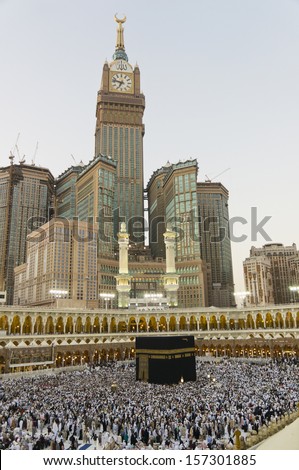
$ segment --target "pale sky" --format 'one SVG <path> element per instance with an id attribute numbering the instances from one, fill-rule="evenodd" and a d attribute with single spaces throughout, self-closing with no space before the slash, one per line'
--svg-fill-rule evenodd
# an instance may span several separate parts
<path id="1" fill-rule="evenodd" d="M 38 141 L 36 164 L 50 168 L 55 177 L 73 163 L 71 153 L 77 161 L 87 162 L 93 157 L 96 101 L 104 60 L 110 61 L 115 48 L 116 26 L 112 16 L 126 14 L 125 33 L 126 51 L 132 66 L 137 62 L 140 68 L 142 89 L 146 98 L 144 152 L 146 184 L 152 172 L 167 161 L 176 162 L 180 159 L 197 158 L 199 163 L 199 180 L 211 179 L 220 180 L 230 191 L 230 217 L 242 217 L 248 220 L 248 225 L 235 225 L 235 236 L 248 235 L 242 243 L 232 242 L 232 249 L 236 290 L 244 290 L 242 264 L 252 245 L 259 246 L 267 243 L 260 234 L 252 240 L 250 225 L 251 207 L 257 207 L 258 223 L 267 215 L 273 218 L 263 226 L 273 242 L 299 245 L 298 197 L 299 143 L 299 0 L 150 0 L 118 0 L 0 0 L 0 50 L 1 76 L 0 99 L 0 166 L 9 164 L 8 156 L 15 144 L 18 133 L 20 154 L 31 161 Z"/>

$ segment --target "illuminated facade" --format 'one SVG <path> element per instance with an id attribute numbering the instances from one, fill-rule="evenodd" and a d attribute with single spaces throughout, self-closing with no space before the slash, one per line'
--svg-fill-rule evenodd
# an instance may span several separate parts
<path id="1" fill-rule="evenodd" d="M 180 309 L 149 307 L 141 310 L 135 309 L 122 310 L 45 308 L 7 307 L 0 307 L 0 364 L 1 372 L 15 372 L 40 369 L 48 367 L 61 367 L 95 363 L 114 359 L 135 358 L 135 337 L 142 334 L 158 336 L 187 334 L 194 334 L 197 354 L 203 356 L 257 358 L 267 357 L 280 358 L 286 356 L 299 358 L 299 304 L 239 309 L 196 308 Z"/>

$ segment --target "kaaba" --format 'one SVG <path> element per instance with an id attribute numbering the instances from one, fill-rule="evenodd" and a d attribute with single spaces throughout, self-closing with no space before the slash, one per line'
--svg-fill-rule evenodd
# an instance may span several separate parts
<path id="1" fill-rule="evenodd" d="M 171 336 L 157 337 L 141 336 L 136 338 L 136 380 L 159 384 L 172 384 L 176 383 L 196 380 L 195 353 L 194 336 Z"/>

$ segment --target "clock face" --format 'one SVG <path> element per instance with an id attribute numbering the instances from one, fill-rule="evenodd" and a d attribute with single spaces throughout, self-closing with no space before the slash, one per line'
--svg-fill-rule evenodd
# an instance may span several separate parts
<path id="1" fill-rule="evenodd" d="M 116 91 L 123 92 L 127 92 L 131 90 L 132 86 L 132 80 L 128 75 L 118 72 L 120 73 L 113 74 L 111 80 L 112 88 Z"/>

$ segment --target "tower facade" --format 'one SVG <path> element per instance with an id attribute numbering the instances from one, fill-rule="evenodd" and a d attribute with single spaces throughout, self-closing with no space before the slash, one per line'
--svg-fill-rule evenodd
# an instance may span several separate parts
<path id="1" fill-rule="evenodd" d="M 231 244 L 229 229 L 229 219 L 228 202 L 229 194 L 227 189 L 220 182 L 197 182 L 197 193 L 199 222 L 201 253 L 202 259 L 206 262 L 208 271 L 208 305 L 219 307 L 230 307 L 235 305 L 232 261 Z"/>
<path id="2" fill-rule="evenodd" d="M 57 305 L 67 307 L 77 307 L 81 308 L 92 307 L 97 307 L 98 303 L 97 278 L 97 241 L 98 235 L 96 227 L 84 221 L 68 220 L 61 218 L 54 219 L 30 233 L 27 238 L 27 258 L 26 263 L 15 268 L 14 305 Z"/>
<path id="3" fill-rule="evenodd" d="M 13 303 L 14 277 L 14 268 L 19 265 L 25 262 L 27 244 L 26 240 L 29 233 L 36 228 L 49 220 L 49 213 L 54 191 L 54 179 L 51 173 L 48 169 L 22 163 L 18 164 L 14 164 L 11 158 L 11 165 L 0 169 L 0 292 L 6 292 L 6 303 L 9 305 Z"/>
<path id="4" fill-rule="evenodd" d="M 177 292 L 177 303 L 179 307 L 185 307 L 206 306 L 207 302 L 206 263 L 201 259 L 198 215 L 197 192 L 196 184 L 198 169 L 197 159 L 178 162 L 174 164 L 168 163 L 154 172 L 149 181 L 147 187 L 149 214 L 149 241 L 152 254 L 159 259 L 167 258 L 166 253 L 167 243 L 163 243 L 170 238 L 164 235 L 167 226 L 171 226 L 176 235 L 174 248 L 175 252 L 176 270 L 179 280 L 179 288 Z"/>
<path id="5" fill-rule="evenodd" d="M 118 19 L 115 15 L 115 20 L 118 25 L 116 46 L 112 62 L 104 64 L 100 89 L 98 93 L 96 113 L 95 152 L 96 157 L 100 154 L 111 157 L 117 164 L 116 189 L 114 205 L 114 236 L 116 240 L 120 221 L 125 222 L 131 237 L 135 242 L 143 242 L 144 230 L 143 218 L 144 214 L 143 191 L 143 146 L 144 126 L 142 120 L 145 107 L 145 99 L 140 90 L 140 72 L 137 65 L 133 68 L 128 61 L 128 57 L 125 51 L 123 25 L 126 19 Z"/>
<path id="6" fill-rule="evenodd" d="M 284 304 L 294 302 L 294 294 L 289 287 L 293 287 L 294 279 L 294 271 L 292 268 L 292 264 L 298 255 L 296 244 L 294 243 L 290 246 L 285 246 L 280 243 L 272 243 L 264 245 L 262 248 L 251 247 L 249 259 L 259 256 L 264 256 L 268 258 L 270 262 L 273 285 L 274 303 L 277 304 Z M 254 297 L 259 296 L 258 290 L 260 287 L 254 282 Z"/>
<path id="7" fill-rule="evenodd" d="M 273 282 L 271 268 L 271 263 L 268 257 L 263 255 L 259 256 L 253 256 L 246 259 L 243 263 L 243 267 L 245 288 L 248 293 L 247 299 L 249 305 L 266 305 L 274 303 L 274 299 Z"/>

